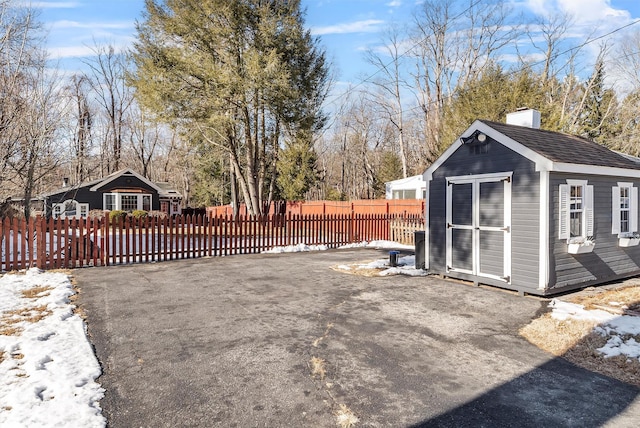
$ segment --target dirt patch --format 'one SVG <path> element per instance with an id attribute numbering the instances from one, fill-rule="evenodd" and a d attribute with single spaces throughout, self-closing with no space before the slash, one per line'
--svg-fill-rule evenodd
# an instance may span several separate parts
<path id="1" fill-rule="evenodd" d="M 533 344 L 552 354 L 566 359 L 576 365 L 591 371 L 605 375 L 636 386 L 640 386 L 640 361 L 636 358 L 631 358 L 624 356 L 607 357 L 596 350 L 606 345 L 607 339 L 593 330 L 597 325 L 595 321 L 577 320 L 560 320 L 552 318 L 550 313 L 546 313 L 521 329 L 520 334 Z M 608 290 L 590 290 L 590 293 L 576 296 L 566 300 L 582 305 L 588 310 L 601 309 L 615 314 L 636 316 L 636 312 L 640 305 L 640 286 L 634 285 Z M 640 341 L 640 337 L 636 337 L 636 341 Z"/>
<path id="2" fill-rule="evenodd" d="M 359 262 L 361 263 L 344 264 L 332 266 L 331 267 L 332 270 L 353 275 L 368 277 L 376 277 L 380 276 L 380 272 L 390 268 L 387 266 L 380 268 L 375 268 L 365 267 L 371 262 Z"/>

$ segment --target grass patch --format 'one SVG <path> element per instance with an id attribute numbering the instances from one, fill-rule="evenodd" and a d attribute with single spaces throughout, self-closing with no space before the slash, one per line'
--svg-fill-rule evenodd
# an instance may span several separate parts
<path id="1" fill-rule="evenodd" d="M 636 285 L 632 285 L 611 290 L 607 290 L 587 295 L 575 297 L 569 300 L 574 303 L 583 305 L 587 310 L 600 309 L 606 309 L 614 311 L 612 312 L 624 313 L 628 311 L 640 311 L 640 286 Z"/>
<path id="2" fill-rule="evenodd" d="M 23 322 L 36 323 L 52 314 L 52 312 L 48 310 L 46 305 L 41 305 L 37 306 L 18 309 L 6 312 L 0 317 L 0 335 L 13 336 L 20 334 L 23 329 L 16 325 Z"/>
<path id="3" fill-rule="evenodd" d="M 633 385 L 640 386 L 640 361 L 636 358 L 631 358 L 624 356 L 607 357 L 596 350 L 606 345 L 607 339 L 593 330 L 597 323 L 593 321 L 579 320 L 560 320 L 552 318 L 550 312 L 536 319 L 520 330 L 520 334 L 533 344 L 554 355 L 563 358 L 580 367 Z M 567 300 L 573 303 L 583 305 L 587 310 L 604 309 L 616 314 L 636 315 L 640 307 L 640 286 L 632 285 L 609 290 L 596 288 Z M 636 341 L 640 341 L 640 337 L 636 336 Z M 622 338 L 629 339 L 631 336 Z"/>
<path id="4" fill-rule="evenodd" d="M 350 428 L 354 426 L 359 422 L 359 418 L 344 404 L 340 404 L 338 410 L 335 414 L 337 421 L 337 425 L 342 428 Z"/>
<path id="5" fill-rule="evenodd" d="M 22 331 L 23 329 L 19 327 L 11 326 L 6 326 L 0 325 L 0 335 L 9 336 L 15 336 L 19 335 Z M 1 324 L 2 320 L 0 320 Z"/>
<path id="6" fill-rule="evenodd" d="M 30 299 L 34 299 L 48 296 L 53 288 L 48 286 L 38 286 L 22 291 L 21 293 L 24 298 Z"/>
<path id="7" fill-rule="evenodd" d="M 520 334 L 530 342 L 542 349 L 556 356 L 562 356 L 572 348 L 576 346 L 587 336 L 592 332 L 597 323 L 589 321 L 577 320 L 558 320 L 551 317 L 551 314 L 547 313 L 532 322 L 520 330 Z"/>
<path id="8" fill-rule="evenodd" d="M 326 371 L 325 367 L 326 361 L 320 358 L 316 357 L 312 357 L 312 358 L 309 362 L 312 377 L 319 377 L 322 381 L 326 375 Z"/>
<path id="9" fill-rule="evenodd" d="M 5 355 L 4 351 L 0 351 L 0 364 L 4 361 L 5 357 L 3 356 Z"/>

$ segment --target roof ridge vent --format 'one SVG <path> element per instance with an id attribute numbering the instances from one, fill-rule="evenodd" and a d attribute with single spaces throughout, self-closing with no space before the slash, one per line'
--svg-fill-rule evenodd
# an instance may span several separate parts
<path id="1" fill-rule="evenodd" d="M 528 127 L 534 129 L 540 129 L 540 112 L 536 110 L 525 107 L 521 107 L 516 110 L 516 112 L 508 113 L 506 117 L 506 123 L 512 125 Z"/>

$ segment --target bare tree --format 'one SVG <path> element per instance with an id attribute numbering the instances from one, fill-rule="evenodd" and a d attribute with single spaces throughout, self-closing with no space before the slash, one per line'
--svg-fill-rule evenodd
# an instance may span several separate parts
<path id="1" fill-rule="evenodd" d="M 398 27 L 391 27 L 385 35 L 381 52 L 370 50 L 367 54 L 367 61 L 377 68 L 382 76 L 371 81 L 377 90 L 373 95 L 375 103 L 384 117 L 389 121 L 397 132 L 398 140 L 397 146 L 402 166 L 402 177 L 406 179 L 408 170 L 407 159 L 407 154 L 404 124 L 405 117 L 404 106 L 404 94 L 408 86 L 403 77 L 403 68 L 404 52 L 402 48 L 403 38 Z"/>
<path id="2" fill-rule="evenodd" d="M 88 77 L 82 74 L 77 74 L 72 76 L 66 89 L 72 101 L 71 103 L 73 127 L 72 135 L 73 167 L 73 182 L 80 183 L 89 178 L 89 166 L 87 163 L 87 159 L 92 147 L 92 138 L 93 114 L 89 105 L 89 98 L 90 83 Z"/>
<path id="3" fill-rule="evenodd" d="M 133 101 L 132 89 L 127 85 L 125 78 L 127 67 L 125 54 L 117 53 L 112 45 L 104 46 L 96 45 L 93 49 L 94 56 L 85 63 L 90 67 L 91 85 L 100 108 L 100 114 L 104 120 L 102 132 L 102 172 L 104 176 L 121 168 L 122 145 L 125 138 L 126 118 L 127 112 Z"/>
<path id="4" fill-rule="evenodd" d="M 31 211 L 31 199 L 35 195 L 41 181 L 57 168 L 62 158 L 57 134 L 61 127 L 62 115 L 65 106 L 60 104 L 61 96 L 58 76 L 45 67 L 44 53 L 40 51 L 40 66 L 32 68 L 25 78 L 21 93 L 25 105 L 20 119 L 16 151 L 10 158 L 8 163 L 12 173 L 12 181 L 21 191 L 24 203 L 24 211 L 25 217 L 29 218 Z"/>
<path id="5" fill-rule="evenodd" d="M 444 106 L 457 88 L 464 87 L 478 78 L 493 57 L 503 49 L 513 43 L 521 32 L 519 25 L 508 21 L 510 9 L 506 1 L 489 2 L 450 0 L 426 0 L 415 17 L 414 44 L 413 54 L 416 61 L 413 75 L 415 82 L 417 99 L 423 113 L 427 139 L 435 154 L 442 149 L 441 131 Z"/>
<path id="6" fill-rule="evenodd" d="M 156 121 L 150 120 L 147 113 L 136 105 L 131 108 L 128 115 L 128 119 L 130 132 L 129 136 L 130 140 L 130 147 L 135 157 L 136 164 L 141 168 L 140 171 L 144 177 L 151 178 L 151 173 L 150 169 L 157 147 L 161 144 L 162 136 L 162 126 Z"/>
<path id="7" fill-rule="evenodd" d="M 10 195 L 13 190 L 5 182 L 8 178 L 10 163 L 15 157 L 17 150 L 20 128 L 19 124 L 29 103 L 25 99 L 23 91 L 29 80 L 27 76 L 32 68 L 37 64 L 40 58 L 35 54 L 38 46 L 41 42 L 40 35 L 40 25 L 35 16 L 34 10 L 24 6 L 15 0 L 0 0 L 0 190 L 0 195 L 3 199 Z"/>

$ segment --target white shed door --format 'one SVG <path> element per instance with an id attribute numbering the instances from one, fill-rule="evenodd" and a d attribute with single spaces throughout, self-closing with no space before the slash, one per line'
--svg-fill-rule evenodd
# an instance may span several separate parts
<path id="1" fill-rule="evenodd" d="M 511 174 L 488 174 L 488 175 L 457 177 L 447 179 L 446 224 L 446 252 L 447 272 L 460 272 L 472 275 L 500 280 L 509 283 L 511 282 Z"/>

